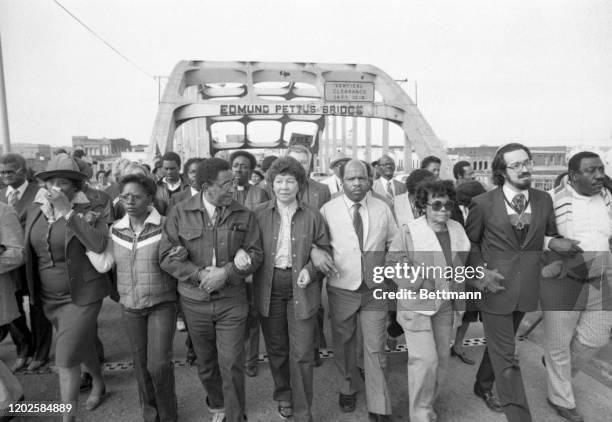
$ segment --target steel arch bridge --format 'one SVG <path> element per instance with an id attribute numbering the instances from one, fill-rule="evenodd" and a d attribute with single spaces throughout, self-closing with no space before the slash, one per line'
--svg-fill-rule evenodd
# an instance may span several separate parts
<path id="1" fill-rule="evenodd" d="M 149 149 L 151 156 L 173 150 L 185 156 L 208 156 L 223 150 L 250 148 L 286 148 L 294 140 L 305 141 L 318 157 L 322 170 L 326 170 L 329 158 L 338 151 L 357 158 L 358 147 L 365 147 L 365 160 L 371 161 L 372 146 L 382 146 L 382 153 L 389 152 L 389 122 L 398 125 L 403 133 L 403 159 L 405 170 L 411 170 L 414 151 L 420 159 L 433 154 L 442 160 L 441 176 L 451 176 L 450 166 L 444 147 L 411 98 L 389 75 L 373 65 L 282 62 L 243 62 L 179 61 L 170 75 L 157 113 Z M 293 140 L 288 136 L 289 128 L 297 124 L 315 127 L 310 135 L 294 133 Z M 277 128 L 262 140 L 255 140 L 255 131 L 263 124 L 270 124 Z M 216 128 L 231 124 L 236 134 L 221 139 Z M 381 119 L 381 135 L 373 141 L 371 120 Z M 364 142 L 360 142 L 357 123 L 365 119 Z M 346 121 L 352 121 L 352 127 L 347 138 Z M 338 119 L 342 124 L 341 137 L 337 137 Z"/>

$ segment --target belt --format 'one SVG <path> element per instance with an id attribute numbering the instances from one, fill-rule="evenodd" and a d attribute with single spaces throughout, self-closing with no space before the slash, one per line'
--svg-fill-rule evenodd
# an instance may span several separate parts
<path id="1" fill-rule="evenodd" d="M 283 271 L 291 271 L 292 269 L 292 267 L 287 267 L 283 268 L 279 267 L 274 267 L 274 270 Z"/>

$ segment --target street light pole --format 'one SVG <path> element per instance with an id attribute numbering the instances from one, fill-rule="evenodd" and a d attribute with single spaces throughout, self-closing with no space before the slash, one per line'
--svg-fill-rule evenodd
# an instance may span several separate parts
<path id="1" fill-rule="evenodd" d="M 5 86 L 4 81 L 4 75 L 2 55 L 2 50 L 1 37 L 0 39 L 0 137 L 2 138 L 3 152 L 5 154 L 11 151 L 10 144 L 9 129 L 8 116 L 6 94 Z"/>

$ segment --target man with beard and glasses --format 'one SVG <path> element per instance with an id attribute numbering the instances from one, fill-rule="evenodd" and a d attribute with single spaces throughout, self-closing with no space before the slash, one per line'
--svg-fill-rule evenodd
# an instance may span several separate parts
<path id="1" fill-rule="evenodd" d="M 248 209 L 252 211 L 259 205 L 270 200 L 268 193 L 263 189 L 249 184 L 251 174 L 256 165 L 256 158 L 249 151 L 239 150 L 232 153 L 229 158 L 229 162 L 234 176 L 233 182 L 234 188 L 232 195 L 233 199 Z M 249 313 L 247 318 L 247 322 L 245 342 L 245 372 L 248 377 L 255 377 L 257 374 L 257 366 L 259 355 L 260 328 L 258 311 L 255 302 L 252 277 L 247 277 L 246 284 L 247 298 L 249 302 Z"/>
<path id="2" fill-rule="evenodd" d="M 509 422 L 528 422 L 532 420 L 519 366 L 515 353 L 515 335 L 525 312 L 535 311 L 538 306 L 540 267 L 540 260 L 544 249 L 548 248 L 559 253 L 574 254 L 581 252 L 576 241 L 559 237 L 555 222 L 552 201 L 548 194 L 531 188 L 531 171 L 534 166 L 529 148 L 517 143 L 510 143 L 498 149 L 492 161 L 493 180 L 498 188 L 473 198 L 466 224 L 466 231 L 472 244 L 468 266 L 484 268 L 484 278 L 469 280 L 473 286 L 482 291 L 482 299 L 476 303 L 481 313 L 487 345 L 476 378 L 474 393 L 483 400 L 492 410 L 504 412 Z M 499 402 L 494 394 L 492 388 L 495 381 Z"/>
<path id="3" fill-rule="evenodd" d="M 544 347 L 549 403 L 561 417 L 576 422 L 584 421 L 577 410 L 571 380 L 609 341 L 612 324 L 611 284 L 612 272 L 611 246 L 612 236 L 612 194 L 604 185 L 605 177 L 603 161 L 596 153 L 586 151 L 573 155 L 568 162 L 569 174 L 561 179 L 559 185 L 551 193 L 555 210 L 556 223 L 560 234 L 579 240 L 584 253 L 572 260 L 556 256 L 550 258 L 553 262 L 542 270 L 541 306 L 543 311 Z"/>

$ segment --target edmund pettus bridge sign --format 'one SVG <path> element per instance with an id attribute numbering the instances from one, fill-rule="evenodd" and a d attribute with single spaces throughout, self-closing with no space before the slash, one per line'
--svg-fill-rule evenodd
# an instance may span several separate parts
<path id="1" fill-rule="evenodd" d="M 207 156 L 222 150 L 250 148 L 286 148 L 293 132 L 306 133 L 302 127 L 312 125 L 311 151 L 323 162 L 340 150 L 350 150 L 350 154 L 357 158 L 358 149 L 357 121 L 365 119 L 365 152 L 370 155 L 371 146 L 381 142 L 383 153 L 389 150 L 389 123 L 399 126 L 403 133 L 405 167 L 409 170 L 413 151 L 421 158 L 434 154 L 443 160 L 442 173 L 448 176 L 451 172 L 445 149 L 411 98 L 390 76 L 375 66 L 363 64 L 296 63 L 284 62 L 220 62 L 191 60 L 178 62 L 170 76 L 158 110 L 150 143 L 151 154 L 174 150 L 185 155 Z M 370 120 L 382 120 L 382 135 L 373 135 Z M 338 119 L 343 127 L 340 145 L 336 143 L 335 131 Z M 352 124 L 351 139 L 347 143 L 345 127 L 347 121 Z M 264 125 L 274 127 L 276 132 L 261 132 Z M 329 126 L 333 126 L 334 136 L 329 136 Z"/>

